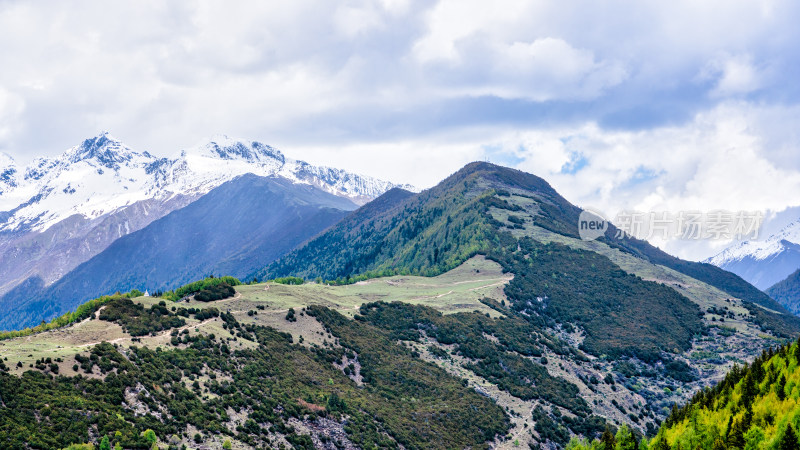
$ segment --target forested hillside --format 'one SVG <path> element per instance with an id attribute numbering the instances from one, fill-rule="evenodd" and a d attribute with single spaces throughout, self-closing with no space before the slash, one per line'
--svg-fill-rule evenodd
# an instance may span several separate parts
<path id="1" fill-rule="evenodd" d="M 785 279 L 777 283 L 768 289 L 767 293 L 778 302 L 795 314 L 800 314 L 800 269 L 791 274 Z"/>
<path id="2" fill-rule="evenodd" d="M 261 276 L 294 273 L 311 278 L 319 276 L 329 281 L 359 274 L 387 273 L 404 270 L 425 273 L 438 273 L 451 267 L 453 261 L 464 260 L 466 255 L 491 248 L 490 241 L 498 224 L 475 212 L 484 212 L 491 206 L 518 208 L 504 201 L 509 188 L 536 200 L 536 225 L 565 236 L 578 237 L 577 223 L 580 209 L 566 201 L 545 181 L 531 174 L 486 163 L 476 162 L 468 165 L 436 186 L 419 194 L 399 194 L 397 189 L 387 193 L 347 217 L 326 233 L 259 272 Z M 626 236 L 620 239 L 616 228 L 612 224 L 601 241 L 653 263 L 665 266 L 715 287 L 735 297 L 781 312 L 787 311 L 768 296 L 737 276 L 711 265 L 680 260 L 641 240 Z M 493 188 L 499 195 L 491 196 Z"/>
<path id="3" fill-rule="evenodd" d="M 712 388 L 702 390 L 696 394 L 688 404 L 674 409 L 651 444 L 651 448 L 660 449 L 723 449 L 800 449 L 798 434 L 800 427 L 800 345 L 795 342 L 766 351 L 749 365 L 737 366 L 719 383 Z"/>
<path id="4" fill-rule="evenodd" d="M 771 342 L 766 336 L 787 339 L 800 333 L 800 321 L 779 304 L 743 280 L 712 265 L 679 260 L 638 239 L 618 236 L 613 226 L 597 241 L 589 244 L 578 239 L 577 222 L 580 210 L 565 200 L 545 182 L 533 175 L 484 163 L 472 163 L 433 188 L 416 195 L 390 194 L 346 217 L 342 222 L 259 273 L 263 277 L 294 275 L 335 284 L 347 284 L 381 275 L 402 274 L 435 275 L 454 267 L 475 254 L 487 255 L 515 277 L 504 289 L 509 303 L 502 310 L 542 332 L 556 332 L 593 358 L 611 362 L 616 371 L 630 363 L 636 370 L 624 369 L 627 390 L 643 395 L 648 404 L 664 415 L 664 401 L 681 401 L 688 393 L 669 384 L 664 385 L 642 374 L 657 373 L 660 366 L 680 385 L 705 386 L 731 366 L 723 361 L 748 361 Z M 638 434 L 652 429 L 648 421 L 633 417 L 627 422 Z M 564 435 L 543 433 L 550 442 L 565 444 Z M 567 425 L 568 433 L 582 434 L 577 429 Z"/>
<path id="5" fill-rule="evenodd" d="M 357 275 L 374 276 L 398 273 L 410 273 L 432 275 L 451 269 L 478 252 L 487 252 L 494 237 L 493 229 L 482 214 L 491 196 L 485 195 L 486 186 L 480 187 L 475 184 L 477 180 L 473 171 L 465 169 L 431 189 L 412 196 L 396 191 L 391 191 L 350 215 L 327 232 L 258 273 L 256 277 L 263 278 L 291 275 L 347 282 Z"/>

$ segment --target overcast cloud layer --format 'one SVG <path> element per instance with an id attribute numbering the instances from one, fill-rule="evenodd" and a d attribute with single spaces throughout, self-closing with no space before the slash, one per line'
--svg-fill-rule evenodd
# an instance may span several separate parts
<path id="1" fill-rule="evenodd" d="M 0 148 L 23 164 L 36 156 L 53 155 L 105 129 L 135 149 L 167 156 L 217 133 L 258 140 L 282 148 L 288 155 L 427 188 L 469 161 L 486 159 L 541 175 L 575 204 L 597 207 L 612 217 L 618 210 L 752 209 L 776 211 L 800 204 L 800 51 L 799 3 L 792 1 L 506 1 L 449 1 L 310 2 L 297 0 L 276 6 L 263 2 L 0 2 Z M 707 257 L 721 242 L 692 245 L 672 242 L 666 248 L 682 257 Z"/>

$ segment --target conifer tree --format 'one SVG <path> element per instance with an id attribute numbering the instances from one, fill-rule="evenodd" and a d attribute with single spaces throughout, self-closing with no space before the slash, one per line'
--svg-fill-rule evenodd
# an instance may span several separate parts
<path id="1" fill-rule="evenodd" d="M 784 400 L 786 396 L 785 395 L 785 391 L 786 379 L 784 375 L 782 374 L 779 379 L 776 385 L 776 392 L 777 396 L 780 400 Z"/>
<path id="2" fill-rule="evenodd" d="M 615 450 L 616 442 L 614 435 L 608 426 L 607 426 L 601 437 L 601 443 L 603 450 Z"/>
<path id="3" fill-rule="evenodd" d="M 737 420 L 733 422 L 732 428 L 728 434 L 727 444 L 729 448 L 736 448 L 743 449 L 746 442 L 744 436 L 746 430 L 743 424 L 744 423 L 744 419 L 740 420 Z"/>
<path id="4" fill-rule="evenodd" d="M 779 442 L 778 447 L 779 450 L 800 450 L 800 444 L 798 444 L 798 440 L 795 432 L 791 424 L 788 424 L 786 429 L 784 433 Z"/>

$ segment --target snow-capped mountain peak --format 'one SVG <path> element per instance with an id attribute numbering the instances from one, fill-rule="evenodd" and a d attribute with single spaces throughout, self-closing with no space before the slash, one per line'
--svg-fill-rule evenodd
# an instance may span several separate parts
<path id="1" fill-rule="evenodd" d="M 18 184 L 16 180 L 18 171 L 17 168 L 16 163 L 12 157 L 0 151 L 0 196 L 6 191 L 15 187 Z"/>
<path id="2" fill-rule="evenodd" d="M 5 170 L 10 167 L 15 167 L 16 163 L 14 159 L 9 155 L 3 152 L 0 152 L 0 172 L 4 171 Z"/>
<path id="3" fill-rule="evenodd" d="M 9 155 L 0 151 L 0 180 L 4 180 L 3 174 L 14 172 L 16 172 L 17 168 L 16 161 Z"/>
<path id="4" fill-rule="evenodd" d="M 226 135 L 218 135 L 213 137 L 204 145 L 183 152 L 184 155 L 188 154 L 203 155 L 226 160 L 241 160 L 254 163 L 272 163 L 277 160 L 282 165 L 285 161 L 285 156 L 278 150 L 268 145 L 255 141 L 250 141 L 231 138 Z"/>
<path id="5" fill-rule="evenodd" d="M 94 137 L 84 140 L 83 143 L 68 150 L 64 155 L 67 160 L 71 163 L 76 163 L 80 161 L 93 160 L 105 167 L 112 169 L 119 169 L 120 165 L 130 160 L 139 155 L 107 132 L 103 132 Z"/>
<path id="6" fill-rule="evenodd" d="M 748 257 L 758 260 L 764 260 L 782 252 L 788 248 L 797 246 L 800 242 L 800 220 L 789 224 L 782 228 L 779 232 L 769 236 L 763 240 L 745 241 L 734 245 L 728 248 L 706 261 L 717 266 L 721 266 L 729 262 L 741 260 Z"/>
<path id="7" fill-rule="evenodd" d="M 704 261 L 735 273 L 760 289 L 764 290 L 781 280 L 800 267 L 800 220 L 796 220 L 762 240 L 745 241 L 732 245 L 713 257 Z"/>
<path id="8" fill-rule="evenodd" d="M 0 232 L 26 229 L 41 231 L 73 215 L 94 219 L 147 199 L 167 200 L 177 195 L 195 198 L 236 177 L 248 173 L 264 176 L 279 176 L 297 183 L 312 184 L 338 196 L 347 197 L 360 205 L 392 188 L 394 184 L 341 170 L 315 166 L 285 157 L 279 150 L 260 142 L 230 138 L 224 135 L 215 136 L 201 145 L 183 150 L 174 158 L 156 157 L 147 152 L 138 153 L 105 131 L 53 158 L 38 158 L 24 168 L 21 175 L 11 159 L 7 166 L 0 165 L 0 221 Z"/>
<path id="9" fill-rule="evenodd" d="M 234 138 L 224 135 L 216 135 L 205 143 L 182 151 L 174 167 L 178 175 L 171 183 L 181 184 L 186 178 L 184 173 L 194 173 L 194 186 L 175 187 L 176 190 L 187 192 L 209 185 L 218 185 L 220 179 L 229 179 L 231 173 L 252 173 L 263 176 L 279 176 L 295 182 L 314 185 L 335 195 L 349 198 L 358 204 L 362 204 L 382 194 L 397 185 L 385 181 L 348 172 L 344 170 L 312 165 L 304 161 L 288 158 L 280 150 L 260 142 Z M 415 190 L 411 185 L 402 185 L 404 189 Z"/>

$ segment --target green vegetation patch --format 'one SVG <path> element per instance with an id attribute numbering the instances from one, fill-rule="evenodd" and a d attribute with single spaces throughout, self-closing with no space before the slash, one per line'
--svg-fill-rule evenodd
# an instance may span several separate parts
<path id="1" fill-rule="evenodd" d="M 217 284 L 206 287 L 196 292 L 193 298 L 198 301 L 205 302 L 220 300 L 232 297 L 235 295 L 235 291 L 233 287 L 226 283 L 222 282 L 222 283 Z"/>
<path id="2" fill-rule="evenodd" d="M 170 312 L 163 301 L 147 309 L 143 306 L 126 298 L 119 298 L 108 303 L 104 309 L 100 312 L 99 319 L 111 322 L 115 322 L 122 326 L 124 330 L 132 336 L 142 336 L 185 325 L 185 320 L 177 315 Z"/>
<path id="3" fill-rule="evenodd" d="M 375 404 L 370 410 L 371 415 L 391 429 L 398 442 L 409 448 L 464 448 L 470 442 L 486 442 L 510 429 L 508 418 L 494 402 L 465 387 L 460 380 L 447 374 L 444 370 L 435 365 L 422 361 L 408 348 L 394 344 L 393 334 L 369 324 L 351 320 L 327 308 L 312 306 L 307 309 L 308 313 L 315 317 L 336 336 L 343 347 L 356 353 L 361 366 L 361 374 L 369 392 L 386 400 Z"/>
<path id="4" fill-rule="evenodd" d="M 285 277 L 280 277 L 271 281 L 279 284 L 290 285 L 300 285 L 304 284 L 304 279 L 299 277 L 293 276 L 289 276 Z"/>
<path id="5" fill-rule="evenodd" d="M 615 435 L 610 427 L 605 430 L 599 439 L 590 440 L 584 437 L 573 437 L 566 447 L 569 450 L 646 450 L 650 449 L 657 450 L 662 450 L 664 447 L 658 443 L 649 446 L 647 439 L 642 439 L 636 432 L 624 424 L 617 429 Z M 692 449 L 700 447 L 692 447 Z"/>
<path id="6" fill-rule="evenodd" d="M 162 294 L 161 297 L 170 300 L 176 301 L 189 295 L 197 293 L 204 290 L 208 290 L 213 287 L 221 284 L 225 284 L 229 286 L 237 286 L 242 283 L 236 277 L 226 276 L 222 277 L 209 277 L 180 287 L 174 290 Z"/>
<path id="7" fill-rule="evenodd" d="M 766 291 L 768 295 L 786 307 L 794 314 L 800 313 L 800 268 L 798 270 L 789 275 L 787 278 L 775 284 Z"/>
<path id="8" fill-rule="evenodd" d="M 743 302 L 743 306 L 748 309 L 753 318 L 753 322 L 759 326 L 765 331 L 771 331 L 780 338 L 789 339 L 794 339 L 800 330 L 800 317 L 793 316 L 789 314 L 778 313 L 764 308 L 755 303 Z"/>

